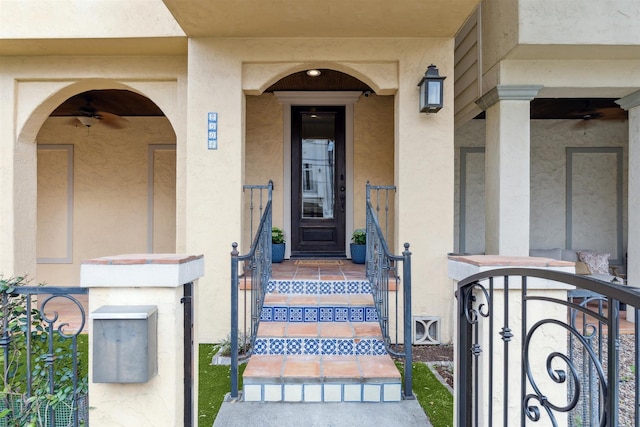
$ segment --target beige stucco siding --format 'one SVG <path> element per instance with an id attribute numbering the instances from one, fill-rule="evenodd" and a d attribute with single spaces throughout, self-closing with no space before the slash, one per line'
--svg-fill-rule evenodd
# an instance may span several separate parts
<path id="1" fill-rule="evenodd" d="M 199 318 L 201 341 L 214 341 L 228 334 L 229 292 L 229 245 L 243 236 L 241 216 L 233 207 L 241 206 L 242 186 L 254 172 L 242 160 L 243 153 L 250 159 L 262 151 L 275 158 L 279 153 L 268 151 L 277 148 L 256 143 L 254 130 L 259 122 L 249 117 L 254 106 L 244 107 L 254 101 L 243 95 L 243 63 L 262 70 L 262 74 L 251 74 L 251 94 L 255 87 L 267 87 L 285 75 L 312 67 L 333 68 L 348 73 L 351 64 L 356 64 L 359 78 L 369 84 L 395 82 L 396 93 L 393 99 L 393 126 L 384 125 L 384 135 L 392 129 L 393 156 L 381 155 L 379 161 L 393 161 L 393 184 L 397 185 L 394 252 L 399 253 L 402 247 L 400 242 L 410 241 L 418 259 L 413 265 L 414 280 L 418 283 L 414 295 L 416 314 L 443 316 L 445 339 L 450 337 L 449 310 L 452 300 L 452 292 L 446 270 L 446 253 L 452 250 L 453 224 L 453 79 L 445 80 L 445 108 L 436 115 L 427 116 L 419 112 L 417 83 L 430 63 L 437 63 L 445 76 L 453 67 L 453 40 L 445 39 L 236 39 L 232 40 L 194 39 L 190 41 L 189 61 L 188 128 L 187 156 L 189 167 L 186 171 L 187 228 L 199 231 L 187 234 L 187 252 L 205 252 L 206 271 L 201 290 L 201 298 L 208 305 Z M 219 112 L 219 149 L 206 151 L 206 129 L 201 122 L 209 111 Z M 384 70 L 395 70 L 394 75 L 379 73 L 380 64 L 397 64 Z M 374 143 L 388 148 L 384 137 Z M 367 180 L 356 176 L 359 186 Z M 278 126 L 268 127 L 281 134 Z M 267 98 L 255 102 L 272 103 Z M 386 179 L 389 175 L 374 178 Z"/>
<path id="2" fill-rule="evenodd" d="M 623 249 L 627 247 L 627 230 L 628 124 L 623 121 L 594 120 L 590 121 L 560 120 L 532 120 L 531 125 L 531 203 L 530 248 L 565 248 L 566 219 L 567 148 L 603 147 L 607 148 L 622 147 L 622 209 Z M 615 160 L 611 153 L 586 153 L 574 158 L 574 172 L 571 177 L 575 195 L 573 201 L 572 240 L 574 249 L 588 249 L 611 253 L 612 259 L 624 255 L 616 253 L 615 210 L 616 203 Z M 466 173 L 466 229 L 465 252 L 484 253 L 484 153 L 473 153 L 467 156 Z M 484 147 L 484 120 L 473 120 L 456 131 L 456 251 L 459 251 L 460 205 L 460 147 Z M 581 188 L 581 183 L 588 183 L 589 189 Z"/>
<path id="3" fill-rule="evenodd" d="M 364 228 L 366 219 L 365 204 L 366 193 L 365 188 L 367 181 L 374 185 L 394 185 L 394 154 L 393 149 L 394 127 L 394 96 L 373 96 L 361 98 L 355 105 L 354 112 L 354 215 L 353 221 L 354 228 Z M 393 234 L 394 193 L 390 193 L 389 240 L 390 245 L 394 245 Z M 381 213 L 384 212 L 384 200 L 381 200 Z"/>
<path id="4" fill-rule="evenodd" d="M 72 117 L 48 118 L 38 134 L 38 213 L 37 255 L 39 259 L 37 281 L 56 285 L 73 286 L 80 284 L 80 265 L 83 260 L 114 254 L 155 252 L 160 253 L 172 253 L 176 252 L 175 134 L 166 118 L 129 118 L 126 129 L 111 129 L 100 123 L 89 128 L 77 124 Z M 73 187 L 68 186 L 68 171 L 72 167 Z M 70 146 L 72 165 L 68 163 L 68 151 L 61 150 Z M 70 263 L 63 260 L 69 251 L 71 255 Z M 149 236 L 149 225 L 154 226 Z"/>

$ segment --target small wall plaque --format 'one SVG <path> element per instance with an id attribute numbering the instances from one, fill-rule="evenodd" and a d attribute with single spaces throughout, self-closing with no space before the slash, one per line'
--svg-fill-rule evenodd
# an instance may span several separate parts
<path id="1" fill-rule="evenodd" d="M 208 150 L 217 150 L 218 146 L 218 112 L 208 112 Z"/>

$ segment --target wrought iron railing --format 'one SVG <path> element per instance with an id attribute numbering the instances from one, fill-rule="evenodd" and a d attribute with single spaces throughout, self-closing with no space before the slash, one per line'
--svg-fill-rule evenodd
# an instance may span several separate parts
<path id="1" fill-rule="evenodd" d="M 638 336 L 640 289 L 562 272 L 536 269 L 508 268 L 479 273 L 463 280 L 457 286 L 458 319 L 455 397 L 457 401 L 457 426 L 503 425 L 632 426 L 640 426 L 638 369 L 640 365 Z M 620 316 L 630 314 L 634 323 L 624 322 L 628 330 L 620 330 Z M 625 303 L 627 312 L 619 311 L 619 303 Z"/>
<path id="2" fill-rule="evenodd" d="M 86 317 L 83 305 L 75 296 L 88 294 L 88 289 L 79 287 L 25 286 L 22 278 L 0 278 L 0 309 L 1 319 L 0 352 L 3 382 L 0 392 L 0 426 L 17 426 L 32 425 L 42 427 L 52 427 L 88 425 L 88 381 L 86 369 L 80 373 L 78 338 L 84 328 Z M 65 304 L 64 311 L 68 317 L 61 319 L 58 312 Z M 85 362 L 89 355 L 83 354 Z M 75 322 L 72 328 L 69 321 Z M 35 298 L 39 298 L 39 307 Z"/>
<path id="3" fill-rule="evenodd" d="M 371 282 L 373 295 L 383 336 L 387 350 L 392 355 L 403 359 L 404 365 L 404 373 L 403 394 L 405 399 L 414 398 L 412 387 L 411 304 L 411 254 L 408 243 L 405 243 L 402 255 L 395 255 L 390 252 L 387 242 L 389 214 L 389 195 L 397 189 L 393 186 L 374 186 L 367 183 L 366 190 L 366 245 L 366 269 L 367 279 Z M 385 231 L 383 231 L 378 218 L 383 203 Z M 400 288 L 401 278 L 399 272 L 402 271 L 402 291 Z M 398 298 L 400 293 L 403 297 L 402 302 Z M 372 202 L 372 192 L 375 200 Z M 403 343 L 403 350 L 399 347 Z M 402 336 L 400 329 L 402 325 Z"/>
<path id="4" fill-rule="evenodd" d="M 249 198 L 250 230 L 252 241 L 250 249 L 246 254 L 240 255 L 237 249 L 238 244 L 234 242 L 231 254 L 231 321 L 230 344 L 231 366 L 231 391 L 230 396 L 233 400 L 238 398 L 238 363 L 245 360 L 251 355 L 257 332 L 267 284 L 272 272 L 271 244 L 272 226 L 272 198 L 273 184 L 270 180 L 268 185 L 244 185 L 244 191 L 249 190 Z M 255 203 L 258 203 L 259 220 L 255 222 Z M 254 222 L 258 223 L 254 234 Z"/>

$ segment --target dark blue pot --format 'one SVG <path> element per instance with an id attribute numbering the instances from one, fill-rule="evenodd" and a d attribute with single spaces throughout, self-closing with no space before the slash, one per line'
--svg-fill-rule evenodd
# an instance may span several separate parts
<path id="1" fill-rule="evenodd" d="M 285 243 L 282 243 L 278 244 L 272 244 L 272 262 L 275 263 L 280 263 L 284 260 L 285 250 Z"/>
<path id="2" fill-rule="evenodd" d="M 366 245 L 355 244 L 351 243 L 350 245 L 351 257 L 353 262 L 357 264 L 364 264 L 366 259 Z"/>

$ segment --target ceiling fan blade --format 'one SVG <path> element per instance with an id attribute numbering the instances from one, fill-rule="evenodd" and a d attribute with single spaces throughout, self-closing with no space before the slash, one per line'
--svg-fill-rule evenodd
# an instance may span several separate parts
<path id="1" fill-rule="evenodd" d="M 128 124 L 128 120 L 122 117 L 115 114 L 101 111 L 96 111 L 96 116 L 106 125 L 113 128 L 120 129 L 125 128 Z"/>
<path id="2" fill-rule="evenodd" d="M 627 112 L 620 108 L 611 107 L 609 108 L 600 108 L 596 110 L 599 115 L 598 119 L 605 120 L 624 120 L 627 116 Z"/>

